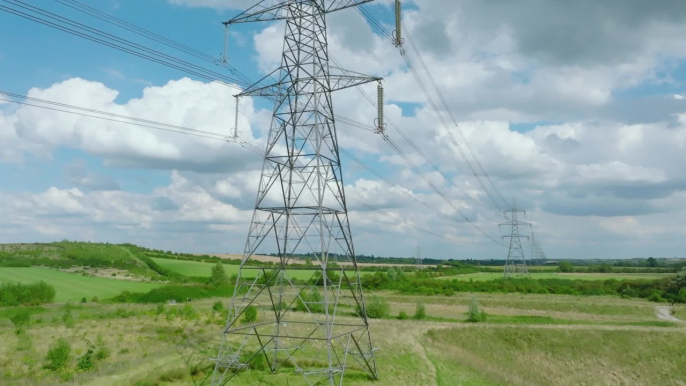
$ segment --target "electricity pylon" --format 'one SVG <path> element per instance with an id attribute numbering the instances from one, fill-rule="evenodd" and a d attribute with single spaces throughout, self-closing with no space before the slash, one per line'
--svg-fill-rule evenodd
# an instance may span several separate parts
<path id="1" fill-rule="evenodd" d="M 530 223 L 518 221 L 518 213 L 526 213 L 525 211 L 517 208 L 516 203 L 516 199 L 513 199 L 513 204 L 511 209 L 503 211 L 508 221 L 498 225 L 511 227 L 511 231 L 510 235 L 502 236 L 504 238 L 509 238 L 509 249 L 503 273 L 505 278 L 518 277 L 530 277 L 527 267 L 526 260 L 522 245 L 521 239 L 529 237 L 519 233 L 519 225 L 531 225 Z"/>
<path id="2" fill-rule="evenodd" d="M 342 385 L 345 371 L 354 370 L 367 373 L 370 378 L 377 378 L 377 370 L 349 223 L 331 96 L 331 92 L 382 79 L 340 69 L 329 65 L 326 17 L 329 13 L 366 3 L 373 0 L 263 0 L 224 24 L 285 20 L 285 34 L 281 66 L 258 82 L 244 90 L 239 96 L 264 96 L 274 101 L 273 115 L 254 212 L 212 379 L 212 385 L 224 385 L 240 371 L 249 368 L 268 367 L 272 374 L 285 366 L 303 375 L 307 384 Z M 279 262 L 275 267 L 251 259 L 258 247 L 278 251 Z M 288 267 L 292 258 L 307 254 L 313 256 L 317 264 L 314 268 Z M 332 256 L 350 263 L 348 270 L 329 261 Z M 310 279 L 301 279 L 306 272 Z"/>

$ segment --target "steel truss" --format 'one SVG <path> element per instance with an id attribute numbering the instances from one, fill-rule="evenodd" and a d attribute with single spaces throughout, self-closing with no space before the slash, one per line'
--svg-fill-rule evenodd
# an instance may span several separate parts
<path id="1" fill-rule="evenodd" d="M 223 385 L 242 370 L 260 366 L 276 372 L 283 368 L 292 368 L 303 375 L 307 384 L 342 385 L 345 371 L 360 371 L 375 379 L 377 370 L 349 223 L 331 96 L 333 91 L 380 79 L 329 67 L 326 19 L 328 13 L 372 1 L 334 0 L 264 0 L 224 24 L 233 24 L 257 21 L 285 20 L 285 34 L 281 67 L 237 96 L 267 96 L 275 100 L 273 115 L 254 212 L 212 379 L 212 385 Z M 271 267 L 252 258 L 259 247 L 278 251 L 279 264 Z M 306 255 L 314 259 L 312 268 L 288 267 L 294 258 Z M 256 308 L 259 314 L 255 321 L 248 317 Z M 308 272 L 309 279 L 303 281 L 302 272 Z M 332 264 L 331 258 L 342 264 Z"/>
<path id="2" fill-rule="evenodd" d="M 531 226 L 530 223 L 518 221 L 518 213 L 526 213 L 525 211 L 517 208 L 516 199 L 513 199 L 513 204 L 511 209 L 503 211 L 509 221 L 498 225 L 501 226 L 509 226 L 511 230 L 510 235 L 502 236 L 504 238 L 509 238 L 509 247 L 506 262 L 503 273 L 505 278 L 520 277 L 530 277 L 527 267 L 526 257 L 523 250 L 521 238 L 528 238 L 528 236 L 520 234 L 519 225 L 526 225 Z"/>

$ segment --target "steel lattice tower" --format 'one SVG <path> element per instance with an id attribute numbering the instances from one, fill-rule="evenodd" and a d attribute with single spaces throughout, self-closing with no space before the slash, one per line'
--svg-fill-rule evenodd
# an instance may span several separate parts
<path id="1" fill-rule="evenodd" d="M 360 5 L 373 0 L 264 0 L 224 24 L 285 20 L 285 34 L 281 66 L 237 96 L 264 96 L 274 101 L 273 115 L 254 212 L 212 380 L 212 385 L 223 385 L 241 370 L 261 363 L 274 372 L 283 367 L 289 367 L 304 375 L 307 384 L 341 385 L 345 371 L 353 370 L 365 372 L 375 380 L 377 373 L 371 338 L 348 218 L 332 101 L 332 92 L 381 79 L 340 69 L 329 65 L 326 17 L 328 13 Z M 278 251 L 279 264 L 271 267 L 252 258 L 259 246 Z M 304 272 L 314 272 L 308 280 L 302 279 L 303 268 L 289 267 L 292 258 L 305 256 L 313 257 L 318 264 Z M 346 270 L 330 261 L 330 256 L 348 265 Z M 245 318 L 255 310 L 259 310 L 257 320 Z"/>
<path id="2" fill-rule="evenodd" d="M 525 211 L 517 208 L 516 199 L 513 199 L 513 203 L 512 208 L 504 211 L 508 221 L 498 225 L 511 227 L 511 234 L 502 238 L 509 238 L 509 249 L 503 274 L 505 278 L 518 277 L 530 277 L 527 267 L 526 261 L 526 257 L 523 250 L 521 239 L 529 237 L 519 233 L 519 225 L 532 225 L 518 220 L 518 213 L 526 213 Z"/>

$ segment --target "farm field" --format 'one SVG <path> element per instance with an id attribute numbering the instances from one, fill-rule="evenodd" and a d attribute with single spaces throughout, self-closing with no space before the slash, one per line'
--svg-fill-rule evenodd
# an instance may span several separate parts
<path id="1" fill-rule="evenodd" d="M 353 376 L 345 381 L 345 385 L 446 385 L 486 386 L 507 385 L 680 385 L 686 382 L 686 323 L 661 323 L 655 316 L 655 304 L 643 300 L 612 297 L 583 297 L 548 295 L 480 294 L 476 296 L 489 318 L 483 323 L 465 323 L 466 309 L 473 295 L 437 296 L 404 296 L 383 292 L 367 294 L 388 300 L 392 308 L 388 318 L 370 320 L 380 378 L 377 382 Z M 32 343 L 17 336 L 7 318 L 16 308 L 0 309 L 0 339 L 7 344 L 0 345 L 0 385 L 190 385 L 189 365 L 184 361 L 195 351 L 196 365 L 204 355 L 212 356 L 216 351 L 225 314 L 212 311 L 213 298 L 174 306 L 86 303 L 70 308 L 76 325 L 69 327 L 61 320 L 66 310 L 64 305 L 47 305 L 36 309 L 27 332 Z M 286 368 L 274 375 L 259 371 L 245 371 L 231 381 L 230 385 L 304 385 L 303 377 Z M 66 337 L 72 344 L 73 353 L 64 374 L 54 374 L 43 368 L 48 347 L 59 337 Z M 74 372 L 78 357 L 86 351 L 87 341 L 95 343 L 96 348 L 106 347 L 110 355 L 97 361 L 93 371 Z M 426 305 L 426 320 L 398 320 L 395 316 L 403 309 L 411 314 L 419 300 Z M 258 319 L 270 310 L 260 309 Z M 542 371 L 531 371 L 532 362 Z M 226 305 L 228 299 L 219 299 Z"/>
<path id="2" fill-rule="evenodd" d="M 674 274 L 650 273 L 578 273 L 534 272 L 530 274 L 532 279 L 560 279 L 583 280 L 607 280 L 611 279 L 620 280 L 655 280 L 675 275 Z M 463 280 L 486 281 L 500 279 L 503 277 L 503 273 L 483 272 L 478 273 L 439 277 L 436 279 L 445 280 Z"/>
<path id="3" fill-rule="evenodd" d="M 180 260 L 161 258 L 151 258 L 159 265 L 169 270 L 186 276 L 199 277 L 210 277 L 212 268 L 216 264 L 210 263 L 184 260 Z M 303 269 L 289 269 L 288 274 L 292 277 L 301 280 L 306 280 L 311 278 L 315 272 L 315 270 Z M 230 276 L 238 273 L 239 269 L 239 265 L 230 265 L 224 264 L 223 266 L 226 274 Z M 367 274 L 367 272 L 360 272 L 361 276 Z M 258 272 L 255 269 L 255 274 Z"/>
<path id="4" fill-rule="evenodd" d="M 136 292 L 146 292 L 161 285 L 159 284 L 110 279 L 98 277 L 83 276 L 79 274 L 62 272 L 54 269 L 48 269 L 36 267 L 24 268 L 12 268 L 0 267 L 0 283 L 20 283 L 25 284 L 43 281 L 53 286 L 56 291 L 56 302 L 79 301 L 84 297 L 90 299 L 96 296 L 101 299 L 118 295 L 123 291 Z"/>

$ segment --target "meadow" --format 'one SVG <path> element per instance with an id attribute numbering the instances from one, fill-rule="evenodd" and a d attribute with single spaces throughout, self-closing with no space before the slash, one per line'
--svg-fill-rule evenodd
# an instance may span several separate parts
<path id="1" fill-rule="evenodd" d="M 209 278 L 211 275 L 211 271 L 215 264 L 211 263 L 195 261 L 181 260 L 162 258 L 152 258 L 153 261 L 162 267 L 176 273 L 187 276 Z M 316 271 L 311 269 L 297 269 L 293 268 L 286 271 L 291 278 L 302 280 L 307 280 L 311 278 Z M 234 265 L 224 264 L 224 269 L 227 275 L 237 275 L 239 270 L 239 265 Z M 243 272 L 253 277 L 257 275 L 258 269 L 252 270 L 248 268 Z M 369 274 L 369 272 L 360 272 L 361 275 Z"/>
<path id="2" fill-rule="evenodd" d="M 531 279 L 561 279 L 584 280 L 592 281 L 615 280 L 657 280 L 667 277 L 674 276 L 674 274 L 664 273 L 569 273 L 547 272 L 530 272 Z M 503 278 L 502 272 L 480 272 L 468 274 L 438 277 L 438 279 L 445 280 L 451 280 L 455 279 L 460 280 L 488 281 Z"/>
<path id="3" fill-rule="evenodd" d="M 627 280 L 626 289 L 656 289 L 668 274 L 532 272 L 533 281 L 504 283 L 499 272 L 484 272 L 440 277 L 447 270 L 437 267 L 419 271 L 391 269 L 364 273 L 363 282 L 389 284 L 365 289 L 368 305 L 374 302 L 386 304 L 386 312 L 369 319 L 380 380 L 372 381 L 350 371 L 343 384 L 386 386 L 415 385 L 511 386 L 548 385 L 686 385 L 686 304 L 678 304 L 673 310 L 677 321 L 661 320 L 656 314 L 656 307 L 665 307 L 664 299 L 632 296 L 616 292 L 566 295 L 527 291 L 528 286 L 552 279 L 589 286 L 607 285 L 606 279 Z M 41 280 L 56 288 L 55 303 L 26 307 L 0 307 L 0 385 L 189 385 L 211 372 L 211 359 L 217 352 L 233 287 L 228 277 L 238 272 L 238 265 L 222 264 L 226 275 L 217 285 L 212 270 L 216 263 L 149 256 L 137 246 L 72 243 L 59 243 L 48 246 L 17 246 L 3 249 L 11 254 L 4 261 L 21 267 L 0 266 L 0 282 L 34 283 Z M 286 367 L 274 374 L 254 369 L 240 372 L 229 385 L 305 385 L 303 377 Z M 429 294 L 414 287 L 432 284 L 450 284 L 458 290 Z M 303 280 L 312 277 L 314 269 L 288 269 L 289 274 Z M 257 322 L 265 321 L 274 310 L 261 304 L 257 309 Z M 34 265 L 53 264 L 54 268 L 22 267 L 31 261 Z M 288 312 L 305 317 L 294 305 Z M 342 323 L 349 317 L 342 313 L 336 319 Z M 157 256 L 180 256 L 157 251 Z M 481 288 L 479 292 L 470 292 L 462 288 Z M 414 318 L 421 307 L 426 315 Z M 108 276 L 115 272 L 119 280 Z"/>
<path id="4" fill-rule="evenodd" d="M 614 297 L 579 297 L 556 295 L 531 295 L 491 294 L 476 297 L 489 318 L 483 323 L 466 323 L 466 310 L 474 295 L 462 294 L 449 297 L 400 296 L 392 293 L 375 293 L 391 303 L 391 313 L 385 319 L 370 319 L 380 379 L 373 381 L 353 377 L 345 380 L 347 385 L 454 385 L 477 386 L 513 385 L 680 385 L 686 382 L 686 324 L 660 322 L 654 315 L 654 303 L 638 299 L 621 299 Z M 0 309 L 0 364 L 0 385 L 37 385 L 46 383 L 60 385 L 191 385 L 191 368 L 216 351 L 226 313 L 212 309 L 215 300 L 221 300 L 226 305 L 227 299 L 204 299 L 185 304 L 169 305 L 129 305 L 89 303 L 69 306 L 58 304 L 32 308 L 31 324 L 24 335 L 16 334 L 8 318 L 17 308 Z M 245 371 L 231 381 L 230 385 L 304 385 L 303 377 L 286 368 L 274 375 L 260 371 Z M 60 337 L 66 337 L 71 344 L 72 353 L 63 371 L 55 372 L 45 368 L 47 351 Z M 96 352 L 107 351 L 96 359 L 92 371 L 76 371 L 80 359 L 88 350 L 90 341 Z M 398 320 L 396 316 L 401 310 L 412 312 L 420 300 L 426 305 L 427 317 L 423 320 Z M 67 311 L 73 320 L 72 325 L 64 321 Z M 260 310 L 258 320 L 264 315 L 270 310 Z"/>
<path id="5" fill-rule="evenodd" d="M 55 269 L 34 267 L 24 268 L 14 268 L 0 267 L 0 283 L 17 283 L 28 284 L 43 281 L 53 286 L 56 291 L 56 302 L 80 301 L 84 297 L 89 300 L 95 297 L 102 299 L 115 296 L 123 291 L 138 292 L 146 292 L 160 286 L 161 284 L 93 277 L 59 271 Z"/>

